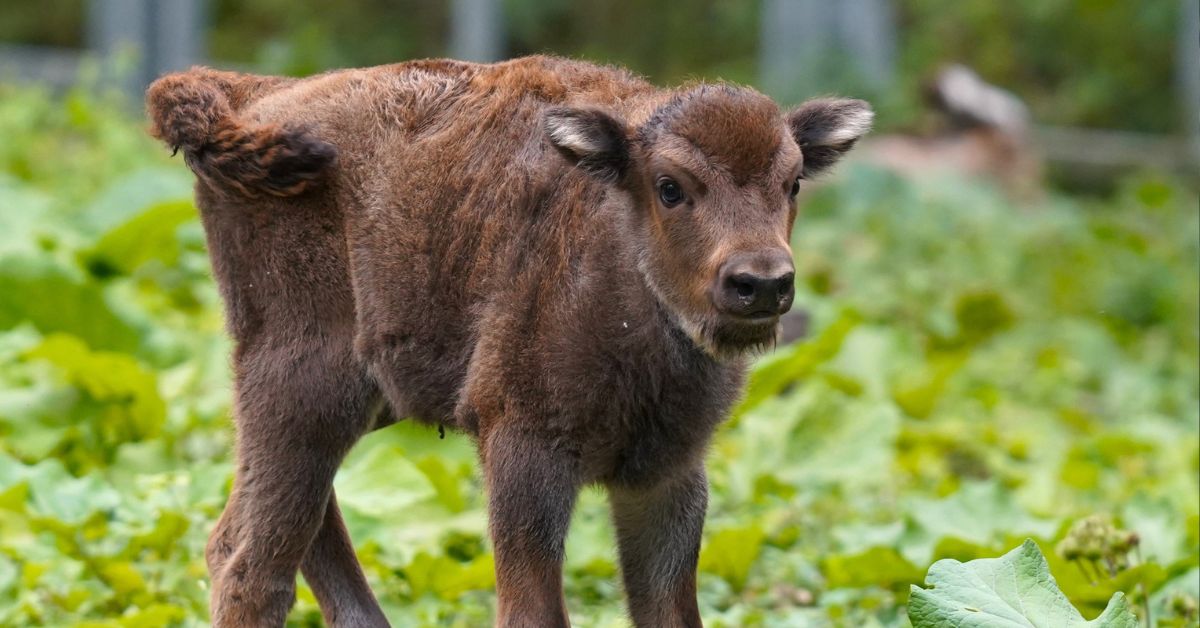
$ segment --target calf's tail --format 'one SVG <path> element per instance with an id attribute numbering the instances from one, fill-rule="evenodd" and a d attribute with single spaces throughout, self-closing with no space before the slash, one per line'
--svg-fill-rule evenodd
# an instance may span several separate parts
<path id="1" fill-rule="evenodd" d="M 253 197 L 264 193 L 279 197 L 295 196 L 319 184 L 337 156 L 332 145 L 315 137 L 305 129 L 288 125 L 255 123 L 239 119 L 231 98 L 240 105 L 253 95 L 254 90 L 266 84 L 263 79 L 194 67 L 189 71 L 167 75 L 153 82 L 147 91 L 146 102 L 151 124 L 151 134 L 177 151 L 183 150 L 186 163 L 197 175 L 216 185 Z"/>

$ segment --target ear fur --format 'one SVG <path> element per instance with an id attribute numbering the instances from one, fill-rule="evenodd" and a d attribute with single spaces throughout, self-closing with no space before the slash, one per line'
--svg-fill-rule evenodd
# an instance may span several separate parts
<path id="1" fill-rule="evenodd" d="M 839 98 L 822 98 L 806 101 L 789 113 L 788 120 L 794 139 L 800 147 L 803 157 L 803 176 L 807 178 L 821 173 L 838 161 L 870 129 L 874 114 L 869 104 L 862 100 Z"/>
<path id="2" fill-rule="evenodd" d="M 543 120 L 543 126 L 550 143 L 569 161 L 597 178 L 610 181 L 618 180 L 625 172 L 630 160 L 628 142 L 625 125 L 606 112 L 592 108 L 572 108 L 560 107 L 547 110 Z"/>

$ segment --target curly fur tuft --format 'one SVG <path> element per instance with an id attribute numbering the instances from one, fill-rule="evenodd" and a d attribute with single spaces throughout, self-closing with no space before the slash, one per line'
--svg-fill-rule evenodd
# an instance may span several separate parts
<path id="1" fill-rule="evenodd" d="M 151 121 L 151 133 L 176 151 L 183 150 L 186 162 L 195 173 L 222 187 L 253 197 L 263 193 L 283 197 L 301 194 L 320 181 L 337 156 L 333 145 L 316 138 L 305 129 L 273 124 L 247 124 L 238 119 L 219 74 L 198 67 L 186 72 L 168 75 L 155 81 L 147 91 L 147 108 Z"/>

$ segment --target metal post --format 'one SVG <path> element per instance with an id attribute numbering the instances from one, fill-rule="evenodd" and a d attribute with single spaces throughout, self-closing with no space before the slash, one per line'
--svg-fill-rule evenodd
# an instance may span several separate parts
<path id="1" fill-rule="evenodd" d="M 104 59 L 104 83 L 119 85 L 121 91 L 132 97 L 140 93 L 143 85 L 147 13 L 146 0 L 91 0 L 88 5 L 88 45 Z M 132 102 L 140 102 L 139 97 Z"/>
<path id="2" fill-rule="evenodd" d="M 764 90 L 785 102 L 797 100 L 818 88 L 821 71 L 819 64 L 822 54 L 833 46 L 833 32 L 832 14 L 823 0 L 764 0 L 761 12 L 760 35 L 760 82 Z"/>
<path id="3" fill-rule="evenodd" d="M 494 61 L 503 57 L 503 22 L 501 0 L 452 0 L 451 23 L 450 54 L 457 59 L 473 61 Z"/>
<path id="4" fill-rule="evenodd" d="M 760 30 L 760 81 L 764 89 L 782 101 L 791 101 L 836 87 L 847 87 L 833 83 L 848 74 L 867 88 L 885 89 L 893 79 L 896 42 L 894 14 L 889 0 L 841 0 L 835 3 L 824 0 L 763 0 Z"/>
<path id="5" fill-rule="evenodd" d="M 1188 134 L 1193 163 L 1200 163 L 1200 9 L 1194 0 L 1180 0 L 1180 14 L 1176 65 L 1179 96 L 1185 117 L 1184 128 Z"/>
<path id="6" fill-rule="evenodd" d="M 202 58 L 206 0 L 90 0 L 88 7 L 88 33 L 89 47 L 101 56 L 105 64 L 105 82 L 119 85 L 133 103 L 140 103 L 145 87 L 158 76 L 166 72 L 185 69 Z"/>
<path id="7" fill-rule="evenodd" d="M 147 60 L 147 83 L 166 72 L 183 70 L 200 61 L 205 54 L 203 38 L 206 23 L 205 0 L 161 0 L 150 4 L 150 33 L 148 38 L 150 49 Z"/>
<path id="8" fill-rule="evenodd" d="M 894 61 L 896 53 L 895 19 L 889 0 L 842 0 L 838 5 L 839 31 L 842 36 L 847 52 L 851 55 L 853 64 L 862 75 L 862 79 L 871 87 L 881 89 L 890 85 L 894 77 Z"/>

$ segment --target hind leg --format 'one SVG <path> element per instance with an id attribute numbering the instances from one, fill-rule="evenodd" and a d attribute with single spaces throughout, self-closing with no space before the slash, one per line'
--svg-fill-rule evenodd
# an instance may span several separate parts
<path id="1" fill-rule="evenodd" d="M 233 552 L 236 546 L 238 534 L 237 530 L 238 506 L 236 498 L 239 493 L 235 482 L 229 499 L 217 523 L 209 537 L 205 552 L 206 561 L 211 580 L 216 581 L 219 577 L 229 557 Z"/>
<path id="2" fill-rule="evenodd" d="M 215 627 L 281 627 L 294 601 L 296 574 L 327 516 L 334 474 L 343 457 L 368 426 L 378 394 L 355 363 L 348 350 L 332 349 L 327 343 L 314 343 L 313 347 L 261 349 L 243 354 L 238 358 L 237 463 L 234 493 L 210 541 L 208 559 L 212 570 L 212 619 Z"/>
<path id="3" fill-rule="evenodd" d="M 341 516 L 335 495 L 331 492 L 321 528 L 305 556 L 300 569 L 315 594 L 327 624 L 333 627 L 385 627 L 389 625 L 367 583 Z"/>

